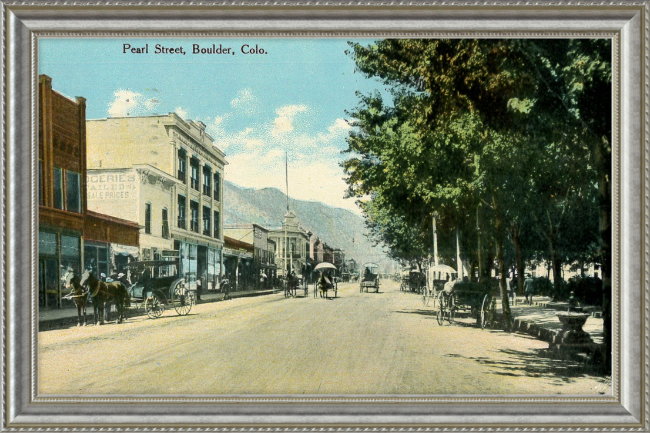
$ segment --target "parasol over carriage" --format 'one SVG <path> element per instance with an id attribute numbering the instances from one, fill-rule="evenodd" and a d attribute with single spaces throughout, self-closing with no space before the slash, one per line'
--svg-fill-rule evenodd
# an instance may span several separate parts
<path id="1" fill-rule="evenodd" d="M 336 266 L 331 263 L 327 262 L 323 262 L 316 265 L 313 271 L 317 271 L 321 274 L 317 280 L 316 286 L 318 287 L 321 297 L 327 298 L 328 290 L 334 290 L 334 297 L 337 298 L 338 286 L 336 279 L 332 277 L 331 282 L 326 280 L 324 273 L 328 270 L 337 270 Z M 314 291 L 314 297 L 318 296 L 316 288 Z"/>

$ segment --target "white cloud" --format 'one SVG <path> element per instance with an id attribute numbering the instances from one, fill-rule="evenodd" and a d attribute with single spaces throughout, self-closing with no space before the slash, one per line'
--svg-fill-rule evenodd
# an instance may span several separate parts
<path id="1" fill-rule="evenodd" d="M 289 194 L 291 198 L 310 201 L 319 201 L 331 206 L 347 209 L 359 214 L 359 210 L 352 199 L 343 199 L 347 186 L 343 179 L 343 171 L 338 165 L 338 158 L 316 158 L 312 156 L 302 156 L 289 152 L 288 176 L 289 180 Z M 226 157 L 229 164 L 226 168 L 226 179 L 240 186 L 253 188 L 274 187 L 285 192 L 285 152 L 279 148 L 274 148 L 266 152 L 260 149 L 256 151 L 239 153 Z"/>
<path id="2" fill-rule="evenodd" d="M 259 103 L 257 98 L 253 94 L 251 89 L 246 88 L 238 92 L 237 97 L 230 102 L 231 107 L 236 111 L 248 115 L 256 114 L 259 110 Z"/>
<path id="3" fill-rule="evenodd" d="M 114 92 L 114 100 L 109 104 L 108 113 L 109 117 L 121 117 L 138 115 L 142 105 L 142 94 L 128 90 L 121 89 Z"/>
<path id="4" fill-rule="evenodd" d="M 183 119 L 187 119 L 188 117 L 188 111 L 180 106 L 179 106 L 175 108 L 174 111 L 177 115 Z"/>
<path id="5" fill-rule="evenodd" d="M 289 133 L 294 130 L 294 117 L 299 113 L 307 111 L 307 105 L 291 105 L 282 107 L 276 110 L 277 116 L 274 121 L 271 130 L 271 134 L 276 137 L 282 135 Z"/>

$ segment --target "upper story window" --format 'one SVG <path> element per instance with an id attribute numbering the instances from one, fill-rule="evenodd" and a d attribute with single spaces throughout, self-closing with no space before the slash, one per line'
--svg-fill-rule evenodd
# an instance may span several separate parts
<path id="1" fill-rule="evenodd" d="M 162 237 L 166 239 L 169 239 L 170 235 L 168 217 L 168 209 L 163 207 L 162 212 Z"/>
<path id="2" fill-rule="evenodd" d="M 203 206 L 203 211 L 202 215 L 203 219 L 203 235 L 210 236 L 211 234 L 210 223 L 211 215 L 211 211 L 209 207 L 205 206 Z"/>
<path id="3" fill-rule="evenodd" d="M 192 201 L 190 202 L 191 212 L 191 219 L 190 223 L 191 227 L 190 226 L 191 231 L 193 231 L 197 233 L 199 232 L 199 206 L 198 202 Z"/>
<path id="4" fill-rule="evenodd" d="M 54 208 L 59 209 L 64 209 L 63 196 L 63 184 L 62 169 L 54 166 L 54 177 L 53 181 L 54 185 Z"/>
<path id="5" fill-rule="evenodd" d="M 215 171 L 214 176 L 214 194 L 213 198 L 216 200 L 220 200 L 220 173 Z"/>
<path id="6" fill-rule="evenodd" d="M 211 172 L 211 168 L 208 166 L 204 166 L 203 169 L 203 194 L 209 196 L 211 195 L 211 179 L 212 175 Z"/>
<path id="7" fill-rule="evenodd" d="M 66 191 L 66 209 L 72 212 L 81 213 L 81 189 L 80 174 L 75 172 L 70 171 L 66 171 L 66 183 L 65 187 Z"/>
<path id="8" fill-rule="evenodd" d="M 191 187 L 196 190 L 199 190 L 199 162 L 197 159 L 193 158 L 190 161 L 190 167 Z"/>
<path id="9" fill-rule="evenodd" d="M 184 183 L 188 182 L 187 181 L 187 155 L 185 150 L 178 148 L 178 165 L 177 178 Z"/>
<path id="10" fill-rule="evenodd" d="M 145 206 L 145 233 L 147 234 L 151 234 L 151 214 L 152 210 L 151 207 L 151 203 L 146 203 Z"/>
<path id="11" fill-rule="evenodd" d="M 178 198 L 178 227 L 182 229 L 186 229 L 186 198 L 183 196 L 179 195 Z"/>

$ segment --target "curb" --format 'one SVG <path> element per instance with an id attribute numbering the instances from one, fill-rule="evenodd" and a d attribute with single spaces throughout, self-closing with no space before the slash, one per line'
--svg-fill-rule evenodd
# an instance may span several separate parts
<path id="1" fill-rule="evenodd" d="M 66 317 L 39 320 L 38 325 L 38 331 L 46 331 L 63 328 L 76 327 L 78 321 L 76 313 L 76 309 L 70 309 L 71 315 Z M 239 292 L 232 295 L 231 293 L 229 300 L 239 298 L 254 297 L 268 295 L 276 293 L 272 290 L 267 290 L 263 291 Z M 140 310 L 127 310 L 127 319 L 129 318 L 141 316 L 146 316 L 146 314 Z M 224 301 L 223 297 L 219 298 L 209 299 L 202 299 L 197 302 L 197 304 L 206 304 Z M 93 312 L 91 306 L 89 313 L 86 314 L 87 326 L 93 326 Z M 114 322 L 109 322 L 106 324 L 111 324 Z"/>

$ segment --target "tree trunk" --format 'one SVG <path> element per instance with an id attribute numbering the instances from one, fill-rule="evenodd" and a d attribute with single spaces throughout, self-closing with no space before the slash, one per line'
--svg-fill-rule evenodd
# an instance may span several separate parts
<path id="1" fill-rule="evenodd" d="M 525 266 L 521 249 L 519 238 L 519 234 L 517 230 L 513 227 L 511 231 L 515 250 L 516 257 L 517 279 L 517 291 L 519 295 L 524 295 L 524 278 Z"/>
<path id="2" fill-rule="evenodd" d="M 508 296 L 506 284 L 506 272 L 504 260 L 503 241 L 504 236 L 503 231 L 503 225 L 498 209 L 496 209 L 496 220 L 495 218 L 497 234 L 497 259 L 500 278 L 499 282 L 500 286 L 500 291 L 502 303 L 502 308 L 504 319 L 504 331 L 509 332 L 511 328 L 512 319 Z"/>
<path id="3" fill-rule="evenodd" d="M 560 298 L 562 290 L 561 262 L 558 255 L 554 244 L 552 240 L 550 240 L 549 245 L 551 260 L 551 266 L 553 274 L 553 279 L 554 291 L 553 300 L 556 301 Z"/>

